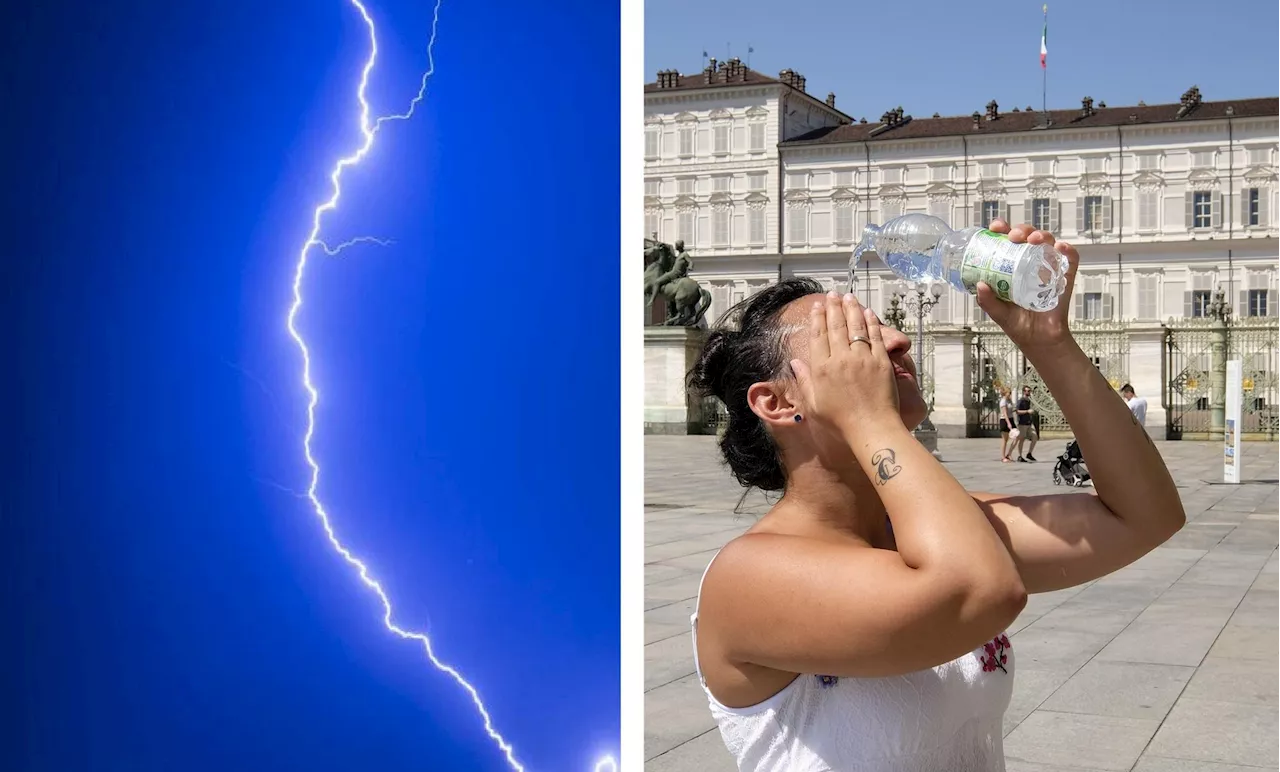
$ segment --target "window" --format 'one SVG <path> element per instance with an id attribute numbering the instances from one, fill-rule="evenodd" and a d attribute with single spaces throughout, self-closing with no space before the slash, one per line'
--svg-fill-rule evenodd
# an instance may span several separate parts
<path id="1" fill-rule="evenodd" d="M 695 216 L 694 211 L 683 211 L 678 214 L 677 233 L 677 238 L 685 241 L 687 246 L 696 243 L 694 230 Z"/>
<path id="2" fill-rule="evenodd" d="M 788 212 L 788 243 L 796 245 L 801 245 L 806 244 L 808 240 L 807 223 L 807 211 L 805 207 L 801 206 L 794 206 Z"/>
<path id="3" fill-rule="evenodd" d="M 1095 320 L 1103 318 L 1103 294 L 1100 292 L 1085 292 L 1083 298 L 1083 314 L 1082 318 L 1086 320 Z"/>
<path id="4" fill-rule="evenodd" d="M 730 238 L 730 210 L 726 207 L 718 207 L 712 210 L 712 225 L 713 245 L 718 246 L 728 246 Z"/>
<path id="5" fill-rule="evenodd" d="M 1200 289 L 1191 291 L 1191 316 L 1197 318 L 1207 317 L 1211 302 L 1212 290 L 1204 289 Z"/>
<path id="6" fill-rule="evenodd" d="M 951 201 L 944 199 L 929 202 L 929 214 L 946 222 L 950 223 L 951 217 Z"/>
<path id="7" fill-rule="evenodd" d="M 976 224 L 984 228 L 989 226 L 992 221 L 1001 217 L 1001 203 L 997 201 L 984 201 L 981 208 L 982 216 L 982 223 Z"/>
<path id="8" fill-rule="evenodd" d="M 694 156 L 695 151 L 695 129 L 691 126 L 679 128 L 679 156 L 684 157 Z"/>
<path id="9" fill-rule="evenodd" d="M 1138 166 L 1139 170 L 1146 171 L 1158 171 L 1159 168 L 1160 156 L 1155 154 L 1144 154 L 1137 157 Z"/>
<path id="10" fill-rule="evenodd" d="M 749 124 L 748 130 L 749 136 L 749 148 L 751 152 L 763 152 L 765 149 L 765 130 L 766 126 L 763 121 L 757 121 Z"/>
<path id="11" fill-rule="evenodd" d="M 834 213 L 834 240 L 837 242 L 848 243 L 853 241 L 854 227 L 854 208 L 851 206 L 836 206 Z"/>
<path id="12" fill-rule="evenodd" d="M 718 176 L 713 178 L 713 192 L 729 192 L 731 185 L 731 177 L 727 176 Z"/>
<path id="13" fill-rule="evenodd" d="M 1139 231 L 1154 231 L 1158 229 L 1159 194 L 1154 191 L 1144 191 L 1137 194 L 1137 227 Z"/>
<path id="14" fill-rule="evenodd" d="M 1248 150 L 1250 164 L 1257 165 L 1264 165 L 1268 163 L 1270 153 L 1268 148 L 1252 148 Z"/>
<path id="15" fill-rule="evenodd" d="M 808 184 L 808 177 L 807 173 L 788 173 L 786 185 L 788 190 L 801 189 L 806 188 Z"/>
<path id="16" fill-rule="evenodd" d="M 1247 216 L 1246 225 L 1251 226 L 1256 226 L 1260 224 L 1260 205 L 1261 203 L 1260 192 L 1258 188 L 1251 188 L 1246 190 L 1246 199 L 1245 203 Z"/>
<path id="17" fill-rule="evenodd" d="M 763 207 L 750 208 L 747 213 L 749 242 L 754 245 L 759 245 L 765 243 L 765 211 Z"/>
<path id="18" fill-rule="evenodd" d="M 718 155 L 728 154 L 730 151 L 730 125 L 727 123 L 718 123 L 713 128 L 713 152 Z"/>
<path id="19" fill-rule="evenodd" d="M 1192 156 L 1192 168 L 1209 168 L 1213 166 L 1213 151 L 1207 150 L 1193 151 Z"/>
<path id="20" fill-rule="evenodd" d="M 644 230 L 644 237 L 649 238 L 658 238 L 660 224 L 660 211 L 653 209 L 648 209 L 645 211 Z"/>
<path id="21" fill-rule="evenodd" d="M 1032 161 L 1033 176 L 1052 176 L 1052 159 L 1042 159 Z"/>
<path id="22" fill-rule="evenodd" d="M 1192 202 L 1193 206 L 1192 210 L 1193 216 L 1192 228 L 1210 228 L 1212 224 L 1212 198 L 1211 193 L 1203 191 L 1193 192 Z"/>
<path id="23" fill-rule="evenodd" d="M 682 178 L 677 180 L 677 194 L 691 196 L 695 193 L 695 178 Z"/>
<path id="24" fill-rule="evenodd" d="M 901 184 L 903 180 L 903 169 L 899 167 L 890 167 L 882 170 L 884 184 Z"/>
<path id="25" fill-rule="evenodd" d="M 656 179 L 649 180 L 645 180 L 644 196 L 649 196 L 656 197 L 660 196 L 661 181 Z"/>
<path id="26" fill-rule="evenodd" d="M 1247 314 L 1251 317 L 1264 317 L 1269 315 L 1268 302 L 1268 290 L 1264 289 L 1251 289 L 1248 291 L 1247 306 Z"/>
<path id="27" fill-rule="evenodd" d="M 985 180 L 991 180 L 998 179 L 1000 176 L 1002 163 L 998 161 L 992 162 L 984 162 L 980 164 L 981 177 Z"/>
<path id="28" fill-rule="evenodd" d="M 1038 230 L 1048 230 L 1051 228 L 1050 219 L 1050 200 L 1046 198 L 1038 198 L 1032 200 L 1031 211 L 1031 219 L 1033 227 Z"/>
<path id="29" fill-rule="evenodd" d="M 766 173 L 750 173 L 748 176 L 748 191 L 761 191 L 765 190 L 766 178 Z"/>
<path id="30" fill-rule="evenodd" d="M 1147 320 L 1158 319 L 1158 314 L 1157 302 L 1158 298 L 1158 277 L 1154 274 L 1138 274 L 1137 279 L 1137 318 Z"/>
<path id="31" fill-rule="evenodd" d="M 882 222 L 881 224 L 901 215 L 902 211 L 902 201 L 885 201 L 881 203 L 881 210 Z"/>
<path id="32" fill-rule="evenodd" d="M 1088 157 L 1084 159 L 1086 173 L 1101 173 L 1105 171 L 1105 157 Z"/>
<path id="33" fill-rule="evenodd" d="M 945 166 L 934 166 L 930 168 L 930 180 L 933 182 L 945 182 L 951 179 L 952 168 L 949 164 Z"/>
<path id="34" fill-rule="evenodd" d="M 1100 232 L 1103 228 L 1103 203 L 1102 196 L 1086 196 L 1084 200 L 1084 232 L 1089 233 Z"/>
<path id="35" fill-rule="evenodd" d="M 659 157 L 660 153 L 660 130 L 656 128 L 651 128 L 645 130 L 645 159 L 655 159 Z"/>
<path id="36" fill-rule="evenodd" d="M 850 170 L 844 171 L 837 171 L 835 175 L 835 183 L 836 187 L 844 187 L 849 188 L 854 187 L 855 183 L 854 176 L 854 171 Z"/>

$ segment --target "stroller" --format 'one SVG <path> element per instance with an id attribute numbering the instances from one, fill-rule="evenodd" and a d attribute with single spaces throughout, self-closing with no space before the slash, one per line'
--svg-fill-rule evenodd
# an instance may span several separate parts
<path id="1" fill-rule="evenodd" d="M 1092 478 L 1086 466 L 1077 441 L 1073 439 L 1067 446 L 1065 452 L 1058 457 L 1052 472 L 1054 485 L 1060 485 L 1065 484 L 1076 487 L 1080 487 Z"/>

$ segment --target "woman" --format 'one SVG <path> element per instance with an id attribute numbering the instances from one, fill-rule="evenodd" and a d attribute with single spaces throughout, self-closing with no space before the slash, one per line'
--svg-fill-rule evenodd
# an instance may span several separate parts
<path id="1" fill-rule="evenodd" d="M 998 300 L 986 284 L 979 284 L 978 303 L 1021 348 L 1057 399 L 1094 471 L 1095 494 L 1016 496 L 966 491 L 909 433 L 926 414 L 906 336 L 885 326 L 853 297 L 823 296 L 811 280 L 790 279 L 756 294 L 742 307 L 739 329 L 713 332 L 689 380 L 692 387 L 722 399 L 729 413 L 721 447 L 731 471 L 742 484 L 784 493 L 769 513 L 715 556 L 704 576 L 693 620 L 695 663 L 725 743 L 742 771 L 1003 771 L 1002 717 L 1011 695 L 1015 655 L 1005 632 L 1025 605 L 1027 594 L 1057 590 L 1092 580 L 1131 563 L 1172 536 L 1185 521 L 1176 488 L 1158 453 L 1112 388 L 1074 342 L 1066 322 L 1079 254 L 1065 243 L 1058 246 L 1070 263 L 1065 295 L 1054 312 L 1033 313 Z M 991 226 L 1017 242 L 1054 244 L 1051 234 L 997 222 Z"/>
<path id="2" fill-rule="evenodd" d="M 1009 452 L 1012 448 L 1010 441 L 1011 430 L 1015 424 L 1012 418 L 1012 406 L 1011 391 L 1008 386 L 1003 385 L 999 387 L 999 403 L 998 407 L 999 417 L 999 425 L 1002 442 L 1001 459 L 1003 463 L 1010 463 Z"/>

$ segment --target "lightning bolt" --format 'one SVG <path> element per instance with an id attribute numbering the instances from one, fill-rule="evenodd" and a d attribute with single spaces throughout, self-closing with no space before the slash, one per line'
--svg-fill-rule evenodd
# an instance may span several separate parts
<path id="1" fill-rule="evenodd" d="M 304 304 L 302 287 L 310 256 L 317 247 L 328 256 L 335 256 L 350 247 L 367 242 L 387 246 L 392 242 L 363 235 L 332 247 L 320 237 L 324 216 L 337 208 L 341 195 L 341 181 L 344 170 L 359 164 L 371 149 L 378 133 L 385 124 L 410 119 L 425 96 L 429 80 L 434 72 L 433 50 L 436 40 L 441 0 L 435 2 L 430 36 L 427 47 L 428 66 L 421 79 L 418 91 L 404 112 L 370 119 L 371 110 L 366 95 L 369 78 L 377 60 L 378 46 L 376 27 L 367 8 L 361 0 L 347 0 L 365 23 L 369 36 L 369 55 L 362 69 L 356 95 L 359 106 L 359 123 L 363 140 L 357 149 L 337 161 L 330 173 L 330 197 L 314 209 L 310 232 L 298 253 L 292 287 L 292 300 L 287 317 L 288 333 L 298 347 L 302 361 L 301 383 L 307 395 L 307 421 L 303 442 L 303 452 L 310 474 L 305 496 L 322 527 L 332 548 L 357 574 L 359 579 L 380 601 L 383 611 L 382 623 L 393 635 L 420 643 L 431 665 L 448 676 L 467 693 L 482 721 L 486 733 L 502 753 L 509 767 L 516 772 L 527 772 L 517 759 L 512 746 L 495 728 L 491 716 L 478 691 L 458 670 L 441 660 L 435 652 L 431 638 L 427 634 L 405 629 L 396 624 L 390 598 L 378 580 L 373 577 L 367 565 L 344 545 L 337 536 L 328 512 L 318 494 L 320 467 L 312 449 L 319 393 L 311 377 L 311 356 L 309 348 L 297 325 L 297 318 Z M 597 760 L 594 772 L 617 772 L 617 763 L 610 755 Z"/>

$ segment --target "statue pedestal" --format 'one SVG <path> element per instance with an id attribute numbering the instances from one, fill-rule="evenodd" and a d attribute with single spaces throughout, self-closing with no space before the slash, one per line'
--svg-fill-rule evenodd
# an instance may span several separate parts
<path id="1" fill-rule="evenodd" d="M 696 362 L 707 337 L 707 331 L 694 328 L 657 326 L 644 328 L 644 434 L 686 435 L 707 433 L 704 423 L 701 399 L 689 396 L 686 390 L 685 378 Z"/>
<path id="2" fill-rule="evenodd" d="M 927 418 L 925 422 L 922 426 L 915 429 L 912 433 L 919 443 L 937 459 L 941 461 L 942 457 L 938 447 L 938 431 L 932 427 Z"/>

